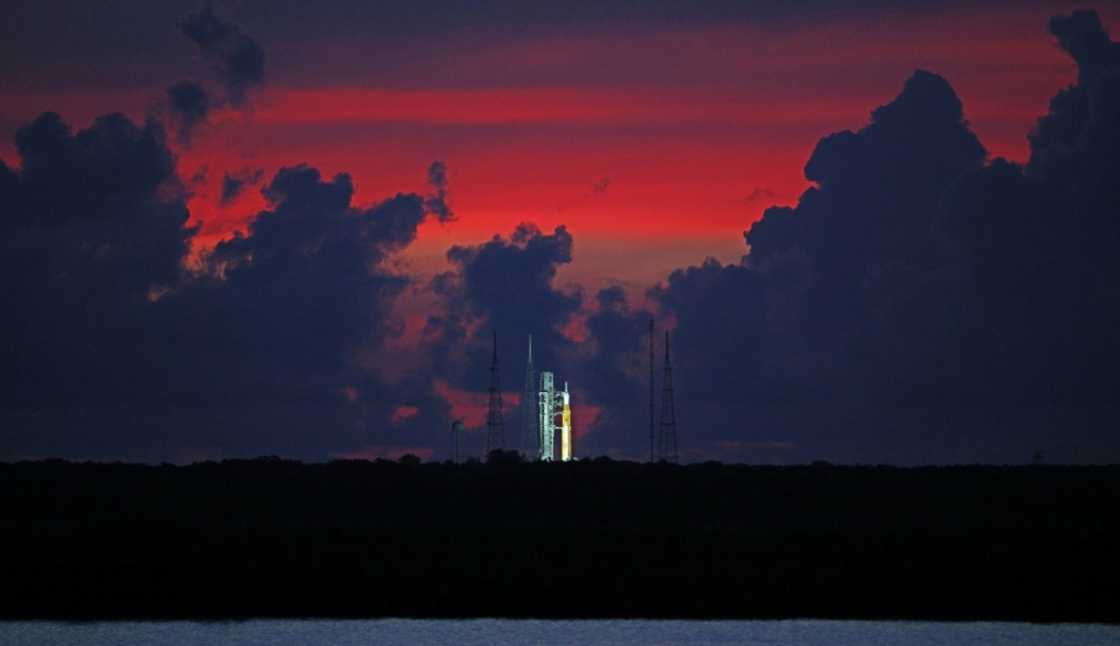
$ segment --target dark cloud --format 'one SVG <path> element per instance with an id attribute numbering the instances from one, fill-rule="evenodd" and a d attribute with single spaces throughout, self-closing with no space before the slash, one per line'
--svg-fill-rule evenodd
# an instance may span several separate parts
<path id="1" fill-rule="evenodd" d="M 202 86 L 196 83 L 188 81 L 179 81 L 168 88 L 167 92 L 168 106 L 172 122 L 175 126 L 180 143 L 185 144 L 189 142 L 195 128 L 204 123 L 208 119 L 212 105 L 210 96 Z"/>
<path id="2" fill-rule="evenodd" d="M 90 128 L 75 134 L 55 113 L 45 113 L 20 130 L 16 140 L 23 164 L 18 173 L 6 171 L 0 195 L 0 209 L 4 214 L 4 235 L 0 247 L 0 288 L 8 311 L 0 324 L 5 368 L 0 400 L 6 412 L 35 412 L 62 407 L 78 409 L 104 405 L 108 392 L 128 393 L 137 375 L 133 369 L 138 359 L 133 344 L 160 332 L 147 329 L 142 317 L 131 316 L 181 277 L 180 261 L 195 230 L 185 227 L 188 216 L 183 191 L 173 173 L 174 161 L 164 143 L 164 132 L 153 122 L 139 127 L 120 114 L 98 118 Z M 9 425 L 5 450 L 30 437 L 19 436 L 18 426 Z M 98 440 L 93 435 L 77 443 L 87 447 Z"/>
<path id="3" fill-rule="evenodd" d="M 448 298 L 453 310 L 461 315 L 487 326 L 498 324 L 512 332 L 533 333 L 545 344 L 563 342 L 558 329 L 579 309 L 581 300 L 578 294 L 565 293 L 553 286 L 558 266 L 572 262 L 573 237 L 564 226 L 559 226 L 550 234 L 544 234 L 533 224 L 520 224 L 508 239 L 497 236 L 485 243 L 474 246 L 455 245 L 447 253 L 448 260 L 458 267 L 454 275 L 441 277 L 437 284 L 441 294 Z"/>
<path id="4" fill-rule="evenodd" d="M 587 338 L 582 352 L 566 358 L 565 367 L 579 395 L 578 404 L 598 407 L 600 411 L 593 434 L 583 439 L 581 455 L 609 452 L 640 458 L 647 454 L 643 450 L 648 443 L 648 392 L 643 386 L 648 376 L 648 325 L 654 314 L 642 308 L 631 308 L 621 285 L 601 289 L 596 295 L 595 306 L 586 320 Z"/>
<path id="5" fill-rule="evenodd" d="M 344 174 L 327 179 L 306 165 L 281 169 L 263 190 L 270 206 L 254 218 L 247 233 L 226 241 L 204 256 L 198 274 L 182 269 L 195 230 L 187 227 L 186 192 L 174 175 L 174 159 L 156 122 L 138 126 L 119 114 L 100 118 L 89 129 L 73 134 L 57 115 L 47 113 L 21 130 L 17 142 L 23 164 L 19 171 L 0 166 L 0 198 L 5 216 L 0 258 L 0 288 L 9 310 L 1 326 L 5 372 L 0 408 L 4 418 L 3 456 L 49 455 L 160 460 L 187 446 L 244 455 L 271 452 L 315 458 L 388 442 L 396 446 L 427 445 L 447 412 L 427 380 L 406 375 L 389 383 L 361 359 L 365 355 L 384 360 L 385 342 L 400 333 L 392 306 L 410 280 L 390 269 L 387 260 L 414 240 L 420 222 L 444 210 L 428 196 L 402 193 L 366 209 L 352 207 L 352 181 Z M 416 407 L 416 414 L 395 415 L 400 406 Z"/>
<path id="6" fill-rule="evenodd" d="M 970 328 L 970 346 L 985 357 L 979 373 L 1017 386 L 1002 393 L 980 380 L 976 388 L 995 397 L 1015 393 L 1034 401 L 1051 401 L 1090 412 L 1103 424 L 1116 382 L 1109 366 L 1120 359 L 1120 349 L 1113 331 L 1120 320 L 1117 280 L 1120 270 L 1114 251 L 1120 232 L 1116 217 L 1120 194 L 1120 46 L 1110 41 L 1094 12 L 1077 12 L 1051 20 L 1051 31 L 1079 65 L 1079 82 L 1059 92 L 1031 135 L 1031 158 L 1025 169 L 1000 160 L 970 178 L 955 192 L 948 229 L 960 241 L 967 264 L 967 293 L 971 308 L 982 313 L 990 326 Z"/>
<path id="7" fill-rule="evenodd" d="M 247 233 L 220 243 L 204 260 L 209 277 L 184 287 L 168 299 L 168 305 L 199 323 L 182 332 L 170 359 L 191 357 L 182 373 L 197 373 L 189 395 L 202 406 L 214 401 L 230 401 L 230 413 L 255 424 L 268 418 L 268 428 L 247 427 L 229 439 L 207 438 L 218 445 L 250 453 L 282 439 L 285 452 L 324 457 L 329 452 L 351 451 L 371 444 L 426 445 L 444 412 L 432 393 L 428 380 L 406 379 L 389 385 L 360 363 L 362 353 L 381 354 L 384 343 L 400 332 L 391 308 L 410 280 L 386 267 L 385 260 L 414 240 L 417 227 L 430 214 L 423 196 L 403 193 L 366 209 L 352 208 L 353 183 L 346 173 L 325 180 L 315 168 L 302 165 L 281 169 L 262 191 L 271 206 L 257 215 Z M 395 410 L 405 404 L 421 411 L 401 424 L 393 424 Z"/>
<path id="8" fill-rule="evenodd" d="M 425 446 L 446 417 L 446 403 L 434 395 L 431 380 L 398 368 L 404 362 L 386 358 L 387 347 L 402 331 L 393 307 L 411 280 L 391 268 L 390 258 L 414 241 L 418 226 L 428 217 L 449 221 L 446 166 L 437 161 L 428 169 L 433 195 L 399 194 L 366 209 L 352 207 L 353 185 L 346 173 L 327 179 L 307 164 L 282 168 L 261 191 L 269 206 L 252 219 L 247 233 L 239 234 L 186 263 L 195 228 L 186 227 L 189 192 L 205 179 L 205 167 L 184 183 L 175 174 L 176 162 L 157 118 L 140 127 L 119 114 L 99 118 L 90 129 L 73 134 L 57 115 L 48 113 L 18 131 L 19 171 L 0 165 L 0 202 L 4 211 L 0 288 L 14 312 L 1 329 L 11 382 L 0 400 L 0 416 L 9 421 L 0 454 L 166 459 L 187 449 L 228 454 L 276 453 L 317 458 L 375 450 L 377 445 Z M 242 106 L 247 91 L 263 78 L 263 55 L 255 42 L 235 26 L 217 17 L 209 4 L 180 25 L 221 73 L 224 91 L 213 95 L 199 83 L 182 81 L 171 86 L 159 112 L 184 145 L 217 106 Z M 223 174 L 221 201 L 225 205 L 263 178 L 260 170 L 244 169 Z"/>
<path id="9" fill-rule="evenodd" d="M 355 208 L 350 176 L 325 177 L 307 164 L 280 169 L 261 191 L 269 206 L 254 217 L 247 231 L 217 245 L 190 273 L 183 268 L 195 230 L 187 226 L 186 193 L 161 125 L 108 114 L 77 133 L 49 112 L 19 130 L 20 167 L 0 166 L 0 287 L 8 312 L 0 323 L 5 378 L 0 384 L 1 454 L 157 459 L 187 448 L 238 454 L 272 453 L 319 458 L 374 446 L 439 446 L 449 409 L 432 384 L 437 379 L 476 393 L 487 387 L 490 330 L 498 329 L 506 390 L 519 390 L 526 335 L 535 337 L 537 365 L 571 382 L 583 404 L 603 410 L 592 444 L 641 454 L 645 446 L 646 311 L 629 303 L 621 286 L 602 289 L 589 302 L 577 288 L 557 285 L 557 271 L 573 260 L 574 238 L 563 225 L 548 233 L 528 224 L 478 245 L 454 245 L 446 256 L 455 268 L 421 287 L 394 269 L 393 256 L 412 242 L 425 219 L 449 220 L 447 169 L 437 161 L 428 170 L 431 194 L 398 194 L 368 208 Z M 986 157 L 949 82 L 931 72 L 915 72 L 894 100 L 872 112 L 866 127 L 821 138 L 804 168 L 812 185 L 792 207 L 771 207 L 745 235 L 748 253 L 739 264 L 711 261 L 674 271 L 648 294 L 663 325 L 673 325 L 681 447 L 698 453 L 732 446 L 747 460 L 1023 461 L 1040 448 L 1051 460 L 1104 461 L 1120 459 L 1114 432 L 1120 317 L 1120 223 L 1120 71 L 1115 46 L 1091 11 L 1052 20 L 1051 32 L 1078 63 L 1079 81 L 1058 93 L 1030 136 L 1032 156 L 1025 166 Z M 182 24 L 219 70 L 230 103 L 238 106 L 264 73 L 259 46 L 207 6 Z M 392 348 L 403 330 L 394 305 L 424 287 L 440 299 L 417 351 L 408 357 Z M 202 101 L 188 82 L 169 94 L 181 124 L 227 98 Z M 226 172 L 231 200 L 260 176 Z M 418 363 L 389 379 L 381 368 Z M 506 437 L 517 437 L 518 418 L 509 416 Z"/>
<path id="10" fill-rule="evenodd" d="M 185 36 L 197 44 L 203 55 L 212 62 L 225 90 L 227 100 L 235 107 L 240 107 L 244 101 L 248 90 L 264 80 L 264 52 L 257 42 L 236 25 L 226 21 L 215 14 L 212 4 L 207 3 L 202 9 L 187 16 L 180 24 L 180 29 Z"/>
<path id="11" fill-rule="evenodd" d="M 1101 80 L 1102 76 L 1113 73 L 1120 67 L 1120 44 L 1112 42 L 1102 25 L 1096 11 L 1080 10 L 1068 15 L 1054 16 L 1050 22 L 1050 31 L 1058 40 L 1059 45 L 1077 62 L 1079 69 L 1079 83 L 1083 85 L 1092 84 Z"/>
<path id="12" fill-rule="evenodd" d="M 528 335 L 533 334 L 535 361 L 539 369 L 561 371 L 560 360 L 573 346 L 562 330 L 580 311 L 582 299 L 581 293 L 560 289 L 554 283 L 559 266 L 572 262 L 573 237 L 564 226 L 556 227 L 552 233 L 543 233 L 535 225 L 524 223 L 516 228 L 508 239 L 499 236 L 479 245 L 455 245 L 447 253 L 447 258 L 456 268 L 435 278 L 429 286 L 440 300 L 442 312 L 429 319 L 425 335 L 432 374 L 461 389 L 482 393 L 487 388 L 491 346 L 491 332 L 497 330 L 507 390 L 521 391 Z M 520 417 L 515 412 L 507 420 L 507 439 L 512 449 L 520 436 Z"/>
<path id="13" fill-rule="evenodd" d="M 437 160 L 432 162 L 428 170 L 428 181 L 435 194 L 429 198 L 428 204 L 441 222 L 447 222 L 453 220 L 454 216 L 447 202 L 447 191 L 448 187 L 447 168 L 445 163 Z"/>
<path id="14" fill-rule="evenodd" d="M 1105 462 L 1120 457 L 1120 446 L 1111 433 L 1117 419 L 1109 396 L 1119 384 L 1110 369 L 1120 358 L 1114 330 L 1120 321 L 1115 248 L 1120 232 L 1114 216 L 1120 200 L 1120 85 L 1116 49 L 1091 11 L 1053 19 L 1050 29 L 1079 64 L 1079 83 L 1058 93 L 1031 137 L 1032 159 L 1025 169 L 1001 159 L 986 163 L 984 150 L 963 119 L 961 103 L 945 79 L 927 72 L 915 73 L 895 100 L 875 110 L 867 127 L 822 138 L 804 169 L 813 184 L 794 207 L 772 207 L 746 234 L 750 252 L 741 265 L 706 264 L 677 271 L 650 293 L 666 316 L 676 322 L 681 407 L 690 441 L 704 447 L 725 440 L 781 439 L 797 446 L 795 460 L 824 455 L 837 459 L 917 462 L 970 460 L 1023 461 L 1037 448 L 1058 459 Z"/>
<path id="15" fill-rule="evenodd" d="M 189 15 L 179 23 L 180 31 L 198 46 L 204 57 L 213 64 L 221 90 L 215 90 L 200 82 L 184 80 L 179 81 L 168 87 L 164 108 L 168 121 L 175 130 L 179 144 L 189 145 L 196 131 L 207 122 L 214 111 L 223 107 L 242 108 L 249 90 L 259 85 L 264 79 L 264 53 L 258 44 L 237 26 L 223 20 L 215 14 L 211 3 L 207 3 L 202 9 Z"/>
<path id="16" fill-rule="evenodd" d="M 263 171 L 259 169 L 249 169 L 245 168 L 233 173 L 227 172 L 223 174 L 219 203 L 225 206 L 232 204 L 244 191 L 247 187 L 258 184 L 261 180 L 263 176 Z"/>

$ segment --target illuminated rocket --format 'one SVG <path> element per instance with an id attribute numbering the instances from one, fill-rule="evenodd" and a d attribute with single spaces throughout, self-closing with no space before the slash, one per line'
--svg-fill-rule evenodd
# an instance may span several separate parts
<path id="1" fill-rule="evenodd" d="M 552 461 L 557 459 L 557 448 L 559 448 L 559 460 L 567 462 L 573 460 L 574 450 L 571 416 L 571 399 L 567 382 L 565 382 L 563 391 L 557 392 L 555 388 L 554 373 L 542 370 L 539 374 L 540 388 L 538 394 L 538 416 L 539 450 L 538 459 L 542 461 Z M 558 425 L 556 417 L 561 417 Z"/>
<path id="2" fill-rule="evenodd" d="M 561 416 L 562 420 L 560 432 L 561 434 L 561 461 L 571 461 L 573 452 L 570 401 L 570 396 L 567 382 L 565 382 L 564 390 L 561 394 L 562 406 L 562 411 Z"/>

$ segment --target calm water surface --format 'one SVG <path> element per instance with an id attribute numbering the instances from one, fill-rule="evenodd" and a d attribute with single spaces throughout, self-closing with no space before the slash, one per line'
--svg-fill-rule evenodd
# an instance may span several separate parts
<path id="1" fill-rule="evenodd" d="M 807 620 L 773 621 L 676 621 L 608 620 L 569 621 L 484 619 L 480 620 L 255 620 L 239 622 L 114 622 L 106 623 L 0 622 L 0 643 L 10 646 L 93 645 L 131 646 L 164 644 L 173 646 L 223 644 L 249 645 L 406 645 L 453 644 L 458 645 L 555 644 L 620 645 L 643 644 L 725 644 L 823 646 L 903 645 L 908 646 L 1031 645 L 1110 646 L 1120 645 L 1120 627 L 1076 624 L 1050 625 L 987 623 L 870 622 Z"/>

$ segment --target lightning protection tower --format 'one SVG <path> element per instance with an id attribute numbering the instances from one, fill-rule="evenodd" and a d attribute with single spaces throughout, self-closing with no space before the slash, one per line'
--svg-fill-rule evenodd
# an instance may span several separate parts
<path id="1" fill-rule="evenodd" d="M 492 361 L 490 371 L 489 402 L 487 425 L 486 455 L 495 450 L 504 449 L 504 422 L 503 418 L 496 331 L 493 331 L 493 342 Z"/>
<path id="2" fill-rule="evenodd" d="M 654 321 L 652 316 L 649 321 L 649 381 L 648 385 L 649 389 L 649 437 L 650 459 L 651 463 L 656 460 L 655 443 L 655 406 L 654 402 L 655 386 L 654 332 Z"/>
<path id="3" fill-rule="evenodd" d="M 451 424 L 450 433 L 450 458 L 452 462 L 457 463 L 460 461 L 460 439 L 464 428 L 464 424 L 462 420 L 457 419 Z"/>
<path id="4" fill-rule="evenodd" d="M 520 405 L 521 425 L 521 450 L 526 459 L 539 459 L 540 447 L 540 437 L 538 413 L 538 392 L 536 380 L 536 373 L 533 362 L 532 345 L 532 335 L 528 336 L 528 356 L 525 377 L 524 388 Z"/>
<path id="5" fill-rule="evenodd" d="M 670 340 L 669 331 L 665 332 L 665 348 L 664 379 L 660 425 L 660 459 L 675 464 L 678 460 L 678 453 L 671 363 L 670 352 Z"/>

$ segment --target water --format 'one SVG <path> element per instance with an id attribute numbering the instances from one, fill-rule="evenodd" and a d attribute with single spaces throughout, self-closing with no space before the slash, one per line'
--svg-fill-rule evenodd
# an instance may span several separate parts
<path id="1" fill-rule="evenodd" d="M 881 646 L 1057 645 L 1086 646 L 1120 644 L 1120 626 L 1073 624 L 1045 625 L 985 622 L 967 623 L 797 620 L 778 621 L 514 620 L 254 620 L 238 622 L 0 622 L 0 643 L 10 646 L 112 645 L 117 646 L 163 645 L 174 646 L 229 644 L 241 646 L 268 645 L 395 645 L 422 646 L 431 644 L 480 645 L 534 644 L 545 645 L 718 644 L 824 646 L 840 646 L 874 644 Z"/>

